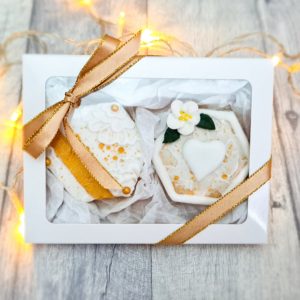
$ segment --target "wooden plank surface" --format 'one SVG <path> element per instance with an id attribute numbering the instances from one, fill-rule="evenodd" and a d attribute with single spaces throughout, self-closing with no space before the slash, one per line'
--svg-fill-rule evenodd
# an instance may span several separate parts
<path id="1" fill-rule="evenodd" d="M 14 299 L 16 282 L 23 284 L 22 293 L 27 296 L 32 288 L 30 280 L 31 264 L 31 253 L 24 250 L 15 240 L 15 225 L 17 221 L 15 212 L 8 200 L 7 194 L 0 190 L 0 268 L 1 272 L 0 287 L 0 299 Z M 1 122 L 0 131 L 1 136 L 0 157 L 0 181 L 6 184 L 9 183 L 9 176 L 11 172 L 15 172 L 20 165 L 20 161 L 17 155 L 12 161 L 13 149 L 10 141 L 13 139 L 15 131 L 9 128 L 3 127 L 3 120 L 7 120 L 10 115 L 20 100 L 21 84 L 21 65 L 16 65 L 10 69 L 10 71 L 0 78 L 0 118 Z M 3 41 L 12 33 L 18 31 L 27 30 L 30 26 L 30 22 L 32 10 L 32 1 L 20 0 L 2 0 L 0 7 L 0 40 Z M 10 47 L 9 59 L 20 59 L 22 54 L 26 51 L 27 40 L 25 39 L 14 42 L 13 47 Z M 18 292 L 18 296 L 22 295 Z"/>
<path id="2" fill-rule="evenodd" d="M 38 299 L 91 299 L 95 298 L 106 299 L 151 299 L 151 254 L 149 246 L 80 245 L 72 246 L 61 246 L 35 246 L 35 262 L 36 278 L 35 282 L 38 293 Z M 50 6 L 49 1 L 44 0 L 35 2 L 32 24 L 32 28 L 40 31 L 55 32 L 67 38 L 71 37 L 75 40 L 82 40 L 100 37 L 103 33 L 91 18 L 82 9 L 76 9 L 73 1 L 52 1 Z M 118 5 L 114 6 L 115 1 L 98 1 L 94 9 L 109 20 L 115 20 L 120 10 L 129 11 L 132 6 L 140 12 L 140 19 L 145 18 L 145 1 L 118 1 Z M 57 53 L 63 53 L 67 51 L 64 44 L 59 44 L 51 46 L 51 51 Z M 44 10 L 47 6 L 47 19 Z"/>
<path id="3" fill-rule="evenodd" d="M 5 210 L 9 212 L 8 216 L 2 219 L 1 227 L 0 262 L 0 269 L 5 270 L 4 275 L 0 280 L 0 299 L 102 299 L 151 299 L 151 250 L 149 246 L 81 245 L 68 246 L 60 245 L 40 245 L 28 248 L 16 244 L 11 227 L 17 222 L 13 210 L 4 198 Z M 71 37 L 75 40 L 81 40 L 100 37 L 101 30 L 82 9 L 78 10 L 72 1 L 35 1 L 32 9 L 31 29 L 46 32 L 57 33 L 66 38 Z M 131 11 L 131 7 L 135 7 L 140 13 L 138 20 L 142 21 L 145 16 L 145 1 L 119 1 L 117 10 Z M 72 49 L 54 38 L 49 48 L 49 53 L 70 53 Z M 9 12 L 3 11 L 3 17 L 8 13 L 11 19 L 22 18 L 24 13 L 23 9 L 13 11 L 20 3 L 14 2 Z M 18 81 L 19 87 L 13 99 L 14 103 L 7 102 L 7 107 L 14 106 L 20 95 L 20 73 L 14 81 L 10 77 L 5 79 L 13 84 Z M 96 6 L 96 10 L 112 11 L 113 1 L 106 1 Z M 38 51 L 34 43 L 29 43 L 27 52 L 34 52 Z M 27 29 L 29 22 L 19 27 L 13 28 L 13 31 L 17 31 Z M 29 16 L 32 8 L 28 6 Z M 26 52 L 26 48 L 18 50 Z M 6 170 L 5 165 L 1 170 Z M 14 155 L 10 161 L 14 161 Z"/>
<path id="4" fill-rule="evenodd" d="M 194 299 L 294 299 L 300 298 L 300 291 L 298 286 L 300 281 L 299 242 L 296 214 L 296 200 L 299 206 L 299 183 L 298 176 L 299 156 L 297 152 L 299 137 L 295 138 L 296 129 L 292 127 L 285 112 L 292 110 L 297 116 L 300 112 L 299 101 L 289 91 L 286 84 L 286 76 L 280 73 L 276 75 L 276 79 L 273 140 L 273 164 L 272 195 L 269 244 L 265 246 L 196 246 L 152 249 L 153 291 L 154 298 L 169 299 L 174 295 L 179 298 Z M 188 38 L 200 55 L 204 55 L 208 50 L 236 36 L 244 33 L 260 31 L 272 32 L 289 45 L 291 51 L 295 52 L 300 49 L 299 39 L 300 35 L 296 29 L 299 24 L 299 2 L 286 1 L 282 2 L 278 1 L 238 1 L 193 1 L 193 6 L 181 11 L 180 17 L 177 13 L 179 1 L 165 0 L 164 9 L 160 10 L 159 19 L 156 24 L 157 28 L 176 34 L 179 26 L 183 32 L 181 38 Z M 149 18 L 155 19 L 160 2 L 152 0 L 149 6 Z M 267 43 L 258 39 L 255 47 L 270 47 Z"/>
<path id="5" fill-rule="evenodd" d="M 277 72 L 275 80 L 274 122 L 275 120 L 274 141 L 280 145 L 281 152 L 283 156 L 278 167 L 284 170 L 284 178 L 286 179 L 287 189 L 289 193 L 289 200 L 293 209 L 295 224 L 300 238 L 300 171 L 299 173 L 300 159 L 299 153 L 300 147 L 300 127 L 298 123 L 300 112 L 300 97 L 296 98 L 290 89 L 283 88 L 281 83 L 286 81 L 286 76 L 285 72 Z M 300 11 L 299 4 L 295 7 L 296 2 L 288 1 L 284 3 L 277 1 L 264 4 L 263 1 L 258 7 L 258 11 L 261 18 L 262 30 L 277 36 L 283 43 L 286 47 L 289 53 L 293 54 L 300 51 L 300 34 L 298 30 L 300 17 Z M 273 51 L 267 43 L 266 47 L 269 51 Z M 298 75 L 298 87 L 300 77 Z M 285 203 L 280 202 L 283 206 Z"/>
<path id="6" fill-rule="evenodd" d="M 272 181 L 272 194 L 269 244 L 265 246 L 193 246 L 171 247 L 111 245 L 59 245 L 25 247 L 16 243 L 13 234 L 16 217 L 5 195 L 0 192 L 0 269 L 2 273 L 0 281 L 0 299 L 199 299 L 300 299 L 299 218 L 300 207 L 299 170 L 300 160 L 299 155 L 300 139 L 298 121 L 300 112 L 299 101 L 286 86 L 286 74 L 278 71 L 275 81 L 273 147 L 274 175 Z M 133 30 L 149 24 L 152 28 L 172 34 L 193 45 L 199 55 L 203 55 L 212 48 L 239 34 L 256 31 L 268 31 L 279 37 L 292 53 L 300 50 L 300 35 L 299 31 L 300 5 L 298 1 L 229 0 L 221 1 L 148 0 L 96 1 L 95 9 L 108 19 L 115 20 L 121 10 L 126 12 L 127 20 Z M 0 40 L 14 31 L 31 29 L 56 33 L 79 40 L 98 37 L 103 31 L 81 10 L 77 9 L 73 1 L 53 1 L 5 0 L 0 9 Z M 0 81 L 0 97 L 8 100 L 1 101 L 0 116 L 6 118 L 20 98 L 20 68 L 16 67 Z M 0 163 L 0 180 L 10 182 L 18 164 L 18 150 L 11 151 L 10 145 L 3 145 L 0 150 L 3 158 Z M 23 40 L 12 51 L 11 55 L 19 55 L 24 52 L 37 52 L 37 48 Z M 49 49 L 50 53 L 69 53 L 72 49 L 59 42 L 51 42 Z M 270 51 L 274 51 L 266 41 L 258 39 L 255 44 Z"/>

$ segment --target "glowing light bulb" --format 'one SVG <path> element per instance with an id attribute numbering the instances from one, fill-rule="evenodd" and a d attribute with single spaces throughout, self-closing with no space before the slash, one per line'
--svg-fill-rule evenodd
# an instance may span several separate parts
<path id="1" fill-rule="evenodd" d="M 29 250 L 31 249 L 31 245 L 26 243 L 25 240 L 25 225 L 24 214 L 23 209 L 21 213 L 19 213 L 19 219 L 18 223 L 16 227 L 15 236 L 16 241 L 22 248 L 22 250 Z"/>
<path id="2" fill-rule="evenodd" d="M 125 12 L 123 11 L 121 11 L 119 15 L 120 20 L 121 19 L 124 19 L 125 17 Z"/>
<path id="3" fill-rule="evenodd" d="M 84 6 L 91 6 L 92 4 L 92 0 L 79 0 L 79 5 Z"/>
<path id="4" fill-rule="evenodd" d="M 273 65 L 276 66 L 280 64 L 281 62 L 281 58 L 280 54 L 275 54 L 277 55 L 273 55 L 272 58 Z"/>
<path id="5" fill-rule="evenodd" d="M 124 32 L 125 22 L 125 12 L 123 11 L 121 11 L 119 15 L 118 22 L 118 36 L 122 37 L 120 36 L 122 36 Z"/>
<path id="6" fill-rule="evenodd" d="M 17 108 L 12 114 L 10 118 L 10 121 L 13 122 L 17 122 L 21 116 L 22 115 L 22 111 L 20 107 L 17 107 Z"/>
<path id="7" fill-rule="evenodd" d="M 4 124 L 8 127 L 11 128 L 19 128 L 20 126 L 19 122 L 18 122 L 22 115 L 22 110 L 20 104 L 12 113 L 8 120 L 6 120 Z"/>
<path id="8" fill-rule="evenodd" d="M 151 29 L 147 28 L 144 28 L 146 29 L 143 29 L 141 36 L 141 42 L 147 46 L 150 46 L 152 42 L 159 40 L 159 37 L 154 35 L 154 33 Z"/>

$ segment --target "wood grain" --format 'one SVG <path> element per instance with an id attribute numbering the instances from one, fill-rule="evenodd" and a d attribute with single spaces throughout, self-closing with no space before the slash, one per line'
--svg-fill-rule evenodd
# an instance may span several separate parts
<path id="1" fill-rule="evenodd" d="M 269 245 L 263 246 L 187 246 L 167 248 L 158 247 L 152 248 L 153 297 L 157 299 L 170 299 L 175 295 L 180 299 L 293 299 L 300 298 L 300 292 L 297 283 L 300 279 L 299 246 L 297 223 L 295 219 L 295 207 L 293 197 L 299 193 L 296 171 L 299 154 L 296 160 L 297 147 L 295 143 L 299 136 L 295 140 L 293 131 L 285 115 L 285 110 L 291 110 L 289 103 L 293 103 L 297 101 L 290 93 L 285 83 L 287 79 L 280 73 L 280 78 L 276 77 L 275 104 L 275 115 L 273 137 L 273 165 L 272 196 Z M 288 32 L 292 33 L 289 39 L 284 41 L 289 45 L 294 52 L 300 49 L 300 45 L 296 43 L 300 36 L 295 29 L 299 24 L 299 11 L 291 8 L 300 5 L 295 3 L 272 1 L 267 3 L 261 1 L 231 1 L 196 1 L 178 14 L 178 6 L 180 1 L 164 1 L 164 6 L 160 10 L 157 18 L 157 12 L 160 2 L 152 0 L 149 4 L 149 19 L 156 19 L 155 26 L 161 30 L 177 35 L 177 27 L 182 29 L 182 38 L 188 38 L 200 54 L 204 55 L 211 48 L 215 47 L 240 34 L 258 31 L 270 31 L 277 35 L 277 29 L 283 35 L 289 36 Z M 259 38 L 254 46 L 263 48 L 269 45 Z M 299 113 L 299 105 L 294 103 L 293 108 Z M 293 170 L 286 164 L 287 159 L 293 166 Z M 283 15 L 288 16 L 288 21 L 284 19 Z M 290 100 L 286 99 L 289 93 Z M 293 157 L 286 158 L 294 153 Z M 279 141 L 284 138 L 284 142 Z"/>
<path id="2" fill-rule="evenodd" d="M 273 147 L 273 171 L 269 245 L 263 246 L 217 246 L 211 245 L 172 247 L 112 245 L 51 245 L 25 246 L 15 240 L 16 216 L 5 194 L 0 193 L 0 268 L 2 272 L 0 280 L 0 299 L 169 299 L 300 299 L 299 227 L 300 213 L 300 191 L 299 152 L 300 142 L 299 127 L 300 101 L 291 92 L 286 83 L 286 74 L 277 71 L 275 81 Z M 124 11 L 131 30 L 135 30 L 148 24 L 152 28 L 172 34 L 193 45 L 199 55 L 204 55 L 212 48 L 239 34 L 256 31 L 264 31 L 272 33 L 280 38 L 292 53 L 300 50 L 300 35 L 299 31 L 300 1 L 226 0 L 221 1 L 177 0 L 143 0 L 95 1 L 95 10 L 108 20 L 116 20 L 120 11 Z M 76 8 L 75 1 L 17 0 L 2 0 L 0 11 L 0 41 L 12 32 L 30 29 L 55 33 L 78 40 L 99 37 L 103 32 L 82 9 Z M 0 113 L 1 118 L 7 118 L 20 99 L 21 85 L 20 80 L 21 76 L 20 67 L 16 66 L 0 80 L 0 96 L 1 100 Z M 1 145 L 0 180 L 10 184 L 19 162 L 16 136 L 15 146 Z M 14 57 L 26 52 L 40 52 L 33 43 L 21 39 L 9 54 Z M 49 53 L 70 53 L 73 48 L 53 38 L 48 47 Z M 256 39 L 253 44 L 272 53 L 276 51 L 266 40 Z M 109 28 L 108 33 L 115 33 L 115 28 Z"/>
<path id="3" fill-rule="evenodd" d="M 5 270 L 5 274 L 0 280 L 0 299 L 92 299 L 96 298 L 103 299 L 151 299 L 151 250 L 149 246 L 80 245 L 70 246 L 59 245 L 26 247 L 16 244 L 13 225 L 17 222 L 13 210 L 7 208 L 5 204 L 5 210 L 9 217 L 3 218 L 1 224 L 0 269 Z M 60 1 L 35 1 L 34 3 L 30 28 L 33 30 L 57 33 L 66 38 L 71 37 L 77 40 L 81 40 L 99 37 L 101 32 L 98 27 L 84 11 L 75 9 L 71 1 Z M 119 1 L 117 9 L 130 10 L 134 6 L 140 13 L 138 21 L 145 20 L 145 1 Z M 54 38 L 48 49 L 50 53 L 70 53 L 72 49 Z M 16 79 L 6 78 L 12 85 L 18 81 L 19 86 L 14 101 L 10 97 L 7 103 L 7 108 L 15 106 L 20 96 L 20 81 L 21 73 Z M 16 0 L 11 7 L 9 18 L 21 18 L 24 13 L 23 9 L 13 11 L 18 4 Z M 97 9 L 112 11 L 113 1 L 106 1 L 100 5 L 96 5 Z M 34 43 L 29 43 L 27 52 L 39 52 Z M 28 29 L 29 21 L 18 28 L 12 29 L 15 31 Z M 10 161 L 14 160 L 19 150 L 12 155 Z M 20 47 L 19 51 L 25 53 L 26 49 Z M 29 17 L 32 9 L 28 4 Z M 10 174 L 14 173 L 10 164 Z M 7 170 L 6 165 L 0 170 Z M 2 12 L 4 17 L 7 12 Z"/>
<path id="4" fill-rule="evenodd" d="M 1 272 L 0 287 L 0 299 L 14 299 L 16 290 L 14 289 L 16 280 L 23 284 L 22 294 L 27 295 L 32 287 L 29 277 L 31 267 L 30 258 L 30 254 L 25 251 L 21 256 L 22 247 L 16 245 L 15 234 L 16 214 L 6 194 L 0 189 L 0 268 Z M 3 120 L 7 120 L 19 101 L 20 101 L 21 83 L 21 66 L 17 65 L 12 68 L 0 78 L 0 97 L 1 101 L 0 110 L 0 116 L 1 124 L 0 129 L 1 139 L 0 156 L 1 154 L 0 165 L 0 181 L 6 184 L 10 183 L 9 177 L 11 172 L 15 172 L 20 163 L 19 157 L 16 155 L 14 160 L 12 159 L 13 153 L 13 147 L 9 141 L 15 137 L 15 131 L 10 128 L 3 126 Z M 0 40 L 2 41 L 15 31 L 27 30 L 30 26 L 30 22 L 32 9 L 32 1 L 20 0 L 1 0 L 0 17 Z M 20 59 L 22 54 L 26 51 L 27 41 L 23 39 L 14 42 L 13 47 L 10 47 L 9 59 Z M 22 295 L 17 292 L 18 296 Z"/>
<path id="5" fill-rule="evenodd" d="M 284 176 L 288 189 L 290 202 L 293 209 L 295 225 L 297 226 L 298 237 L 300 237 L 300 175 L 299 171 L 300 159 L 299 153 L 300 147 L 300 127 L 298 123 L 300 112 L 300 97 L 296 98 L 292 93 L 291 89 L 283 88 L 281 83 L 287 81 L 285 72 L 277 72 L 275 77 L 274 121 L 275 122 L 274 139 L 280 146 L 282 154 L 279 167 L 284 170 Z M 287 46 L 287 50 L 292 54 L 298 52 L 300 48 L 300 35 L 298 30 L 300 14 L 300 9 L 294 9 L 298 2 L 294 1 L 288 1 L 283 4 L 279 1 L 275 1 L 264 4 L 262 1 L 258 7 L 258 11 L 261 17 L 262 30 L 274 34 Z M 264 47 L 269 51 L 273 50 L 267 42 Z M 300 88 L 300 78 L 298 77 L 298 85 Z M 269 13 L 265 14 L 266 10 Z"/>
<path id="6" fill-rule="evenodd" d="M 38 291 L 37 298 L 42 299 L 91 299 L 95 298 L 106 299 L 136 299 L 140 298 L 149 299 L 151 294 L 151 254 L 149 246 L 82 245 L 70 246 L 61 246 L 41 246 L 35 247 L 35 270 L 36 274 L 35 283 Z M 73 10 L 72 1 L 53 1 L 49 7 L 49 1 L 39 1 L 35 3 L 32 24 L 32 28 L 41 31 L 56 32 L 65 37 L 73 37 L 76 41 L 98 37 L 103 33 L 91 18 L 82 10 Z M 116 10 L 112 9 L 113 1 L 101 1 L 94 6 L 109 20 L 114 20 L 114 16 L 110 16 L 105 12 L 119 12 L 120 8 L 127 11 L 132 5 L 141 13 L 140 18 L 145 17 L 143 1 L 119 1 Z M 66 51 L 65 46 L 56 44 L 51 50 L 60 53 Z M 44 7 L 48 7 L 47 16 L 45 20 Z"/>

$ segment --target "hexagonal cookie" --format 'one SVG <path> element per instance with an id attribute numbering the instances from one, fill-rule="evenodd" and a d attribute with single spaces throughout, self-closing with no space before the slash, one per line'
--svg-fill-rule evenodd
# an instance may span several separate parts
<path id="1" fill-rule="evenodd" d="M 235 114 L 231 111 L 221 111 L 205 109 L 194 109 L 190 103 L 190 107 L 179 104 L 174 108 L 173 102 L 171 106 L 172 117 L 168 117 L 169 132 L 161 135 L 155 142 L 155 147 L 153 160 L 156 171 L 160 178 L 162 183 L 171 199 L 178 202 L 207 205 L 211 204 L 244 180 L 248 176 L 249 147 L 249 143 L 245 134 Z M 189 124 L 182 124 L 188 122 L 194 118 L 194 121 Z M 175 115 L 179 122 L 173 120 Z M 201 117 L 197 119 L 197 114 L 202 116 Z"/>

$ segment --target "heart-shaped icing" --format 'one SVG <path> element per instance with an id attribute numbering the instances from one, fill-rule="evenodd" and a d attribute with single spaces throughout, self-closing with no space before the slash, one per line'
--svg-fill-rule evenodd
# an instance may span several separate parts
<path id="1" fill-rule="evenodd" d="M 226 151 L 225 145 L 220 141 L 201 142 L 201 141 L 194 139 L 189 139 L 183 146 L 183 156 L 189 167 L 192 172 L 199 182 L 200 181 L 212 172 L 221 164 L 224 159 Z"/>

